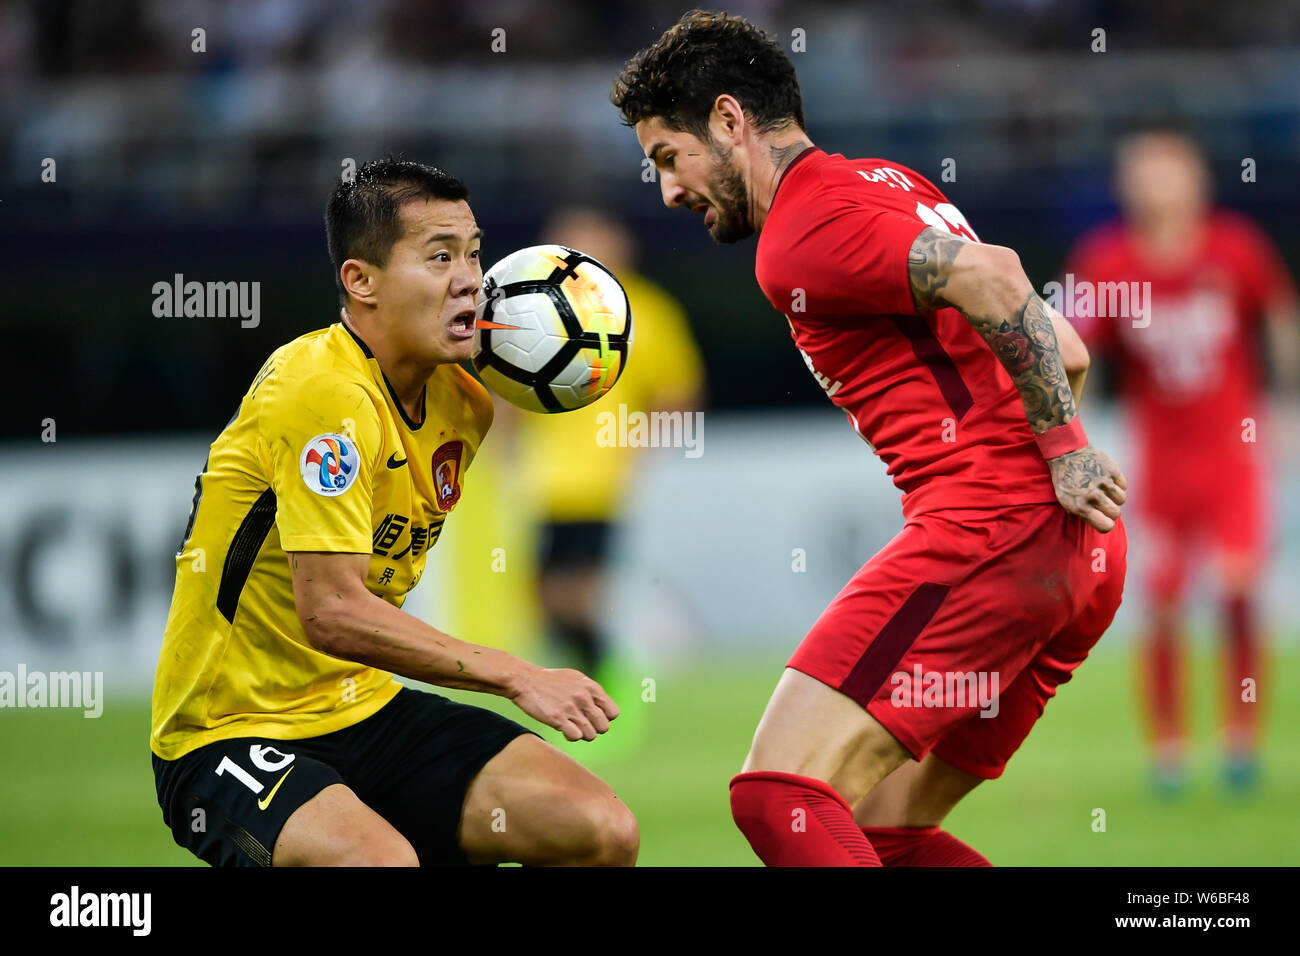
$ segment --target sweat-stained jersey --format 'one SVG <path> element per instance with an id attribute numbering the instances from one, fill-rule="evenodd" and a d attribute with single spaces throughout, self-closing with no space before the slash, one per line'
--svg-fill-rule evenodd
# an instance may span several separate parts
<path id="1" fill-rule="evenodd" d="M 910 169 L 879 159 L 852 160 L 811 147 L 798 155 L 782 176 L 758 242 L 755 274 L 766 297 L 789 321 L 792 337 L 818 382 L 884 462 L 901 495 L 904 517 L 947 508 L 991 508 L 1057 501 L 1046 463 L 1035 444 L 1019 394 L 996 356 L 963 315 L 951 307 L 919 314 L 913 301 L 908 271 L 908 252 L 917 235 L 928 226 L 979 241 L 966 219 L 932 183 Z"/>
<path id="2" fill-rule="evenodd" d="M 460 496 L 463 476 L 492 421 L 492 403 L 485 389 L 458 365 L 441 365 L 426 382 L 423 415 L 418 423 L 410 421 L 366 345 L 341 322 L 298 338 L 276 350 L 258 373 L 234 417 L 213 443 L 196 485 L 193 509 L 176 562 L 176 584 L 160 655 L 152 701 L 151 750 L 170 761 L 213 741 L 248 735 L 288 740 L 327 734 L 364 720 L 390 700 L 400 688 L 393 674 L 318 652 L 309 645 L 296 611 L 287 551 L 364 553 L 371 555 L 366 587 L 398 608 L 419 579 L 428 553 Z"/>

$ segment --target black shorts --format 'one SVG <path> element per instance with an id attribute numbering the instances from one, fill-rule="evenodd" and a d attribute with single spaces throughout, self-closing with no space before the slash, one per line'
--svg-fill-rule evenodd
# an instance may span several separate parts
<path id="1" fill-rule="evenodd" d="M 598 567 L 605 562 L 612 533 L 612 526 L 609 522 L 593 521 L 575 522 L 549 522 L 542 526 L 539 543 L 539 565 L 542 570 L 566 570 L 585 567 Z"/>
<path id="2" fill-rule="evenodd" d="M 457 840 L 466 790 L 481 768 L 512 740 L 530 730 L 492 711 L 451 701 L 438 695 L 404 687 L 376 713 L 350 727 L 320 736 L 294 740 L 249 737 L 213 742 L 171 762 L 152 755 L 158 801 L 175 842 L 212 866 L 269 866 L 278 835 L 292 813 L 330 784 L 343 783 L 406 838 L 423 865 L 467 865 Z"/>

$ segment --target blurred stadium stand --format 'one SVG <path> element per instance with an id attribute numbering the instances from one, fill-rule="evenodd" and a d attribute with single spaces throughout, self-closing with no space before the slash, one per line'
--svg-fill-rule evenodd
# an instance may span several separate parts
<path id="1" fill-rule="evenodd" d="M 0 3 L 0 191 L 0 255 L 25 281 L 10 288 L 2 323 L 11 348 L 4 368 L 17 402 L 0 424 L 0 436 L 26 437 L 43 417 L 54 416 L 68 435 L 216 429 L 269 349 L 290 336 L 333 320 L 334 306 L 321 225 L 322 200 L 344 162 L 395 151 L 443 166 L 468 180 L 489 260 L 528 241 L 550 208 L 571 200 L 606 203 L 636 224 L 651 249 L 643 271 L 681 298 L 693 316 L 711 371 L 715 407 L 780 406 L 824 401 L 753 282 L 750 249 L 713 250 L 696 222 L 663 214 L 655 184 L 641 182 L 640 152 L 606 98 L 622 59 L 673 21 L 683 7 L 665 2 L 582 3 L 244 0 L 12 1 Z M 1174 114 L 1186 117 L 1210 145 L 1221 199 L 1255 217 L 1281 242 L 1290 263 L 1300 262 L 1292 224 L 1300 165 L 1300 5 L 1276 0 L 1238 7 L 1210 2 L 1048 4 L 1034 0 L 810 5 L 751 1 L 728 5 L 785 37 L 806 30 L 807 53 L 796 54 L 813 141 L 847 155 L 888 156 L 938 180 L 944 158 L 956 158 L 956 181 L 942 183 L 985 238 L 1017 248 L 1036 284 L 1051 279 L 1070 239 L 1108 212 L 1109 151 L 1114 133 L 1137 117 Z M 178 272 L 197 279 L 261 280 L 263 320 L 257 330 L 152 317 L 150 287 Z M 20 355 L 46 356 L 101 400 L 88 407 L 71 392 L 50 394 L 48 362 L 14 361 Z M 1242 184 L 1239 164 L 1248 155 L 1259 162 L 1257 182 Z M 1090 53 L 1093 25 L 1105 24 L 1107 53 Z M 57 160 L 57 183 L 40 179 L 45 157 Z M 194 28 L 206 30 L 206 53 L 190 52 Z M 491 31 L 505 29 L 506 52 L 491 53 Z"/>

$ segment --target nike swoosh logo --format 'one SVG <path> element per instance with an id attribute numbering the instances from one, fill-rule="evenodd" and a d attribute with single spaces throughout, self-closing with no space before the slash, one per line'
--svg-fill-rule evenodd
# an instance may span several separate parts
<path id="1" fill-rule="evenodd" d="M 294 768 L 290 767 L 281 777 L 264 800 L 258 800 L 257 803 L 259 810 L 266 810 L 281 785 Z"/>
<path id="2" fill-rule="evenodd" d="M 475 328 L 482 329 L 490 329 L 517 330 L 522 328 L 518 326 L 493 322 L 485 320 L 480 320 L 475 323 Z"/>
<path id="3" fill-rule="evenodd" d="M 399 461 L 397 459 L 396 453 L 393 453 L 387 461 L 387 467 L 390 469 L 395 469 L 407 464 L 409 459 L 404 458 Z"/>

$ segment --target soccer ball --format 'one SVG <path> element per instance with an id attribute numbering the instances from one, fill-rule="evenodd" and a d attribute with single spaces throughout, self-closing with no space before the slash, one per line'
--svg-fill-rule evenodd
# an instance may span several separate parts
<path id="1" fill-rule="evenodd" d="M 611 389 L 626 365 L 632 341 L 632 316 L 625 290 L 611 272 L 594 258 L 562 245 L 540 245 L 518 250 L 495 264 L 484 277 L 483 292 L 478 305 L 472 360 L 484 383 L 509 402 L 532 412 L 553 413 L 574 410 L 592 403 Z"/>

